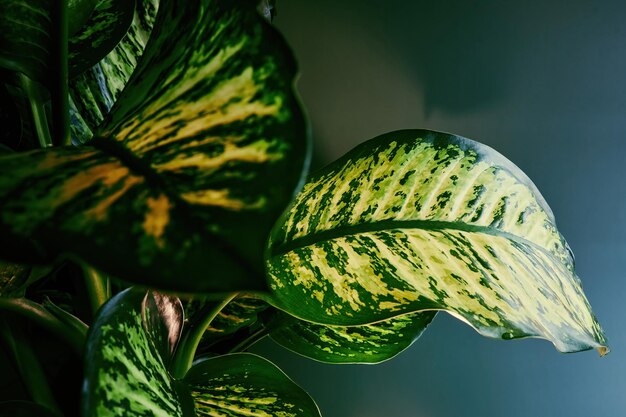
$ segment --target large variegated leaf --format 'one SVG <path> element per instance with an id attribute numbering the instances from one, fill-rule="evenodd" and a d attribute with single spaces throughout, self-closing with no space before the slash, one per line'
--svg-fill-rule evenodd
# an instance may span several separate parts
<path id="1" fill-rule="evenodd" d="M 198 2 L 168 2 L 161 5 L 157 24 L 143 58 L 98 138 L 81 148 L 62 148 L 0 157 L 4 175 L 0 179 L 0 241 L 6 257 L 33 262 L 49 262 L 64 252 L 80 257 L 102 271 L 121 278 L 174 290 L 207 292 L 266 288 L 261 275 L 263 244 L 271 225 L 296 188 L 306 157 L 306 131 L 299 106 L 291 88 L 295 70 L 292 56 L 280 36 L 257 14 L 253 4 L 243 3 L 232 4 L 206 0 Z"/>
<path id="2" fill-rule="evenodd" d="M 436 312 L 431 311 L 420 313 L 414 313 L 388 319 L 373 324 L 358 326 L 337 326 L 321 325 L 295 319 L 292 324 L 278 329 L 270 333 L 271 338 L 279 344 L 299 354 L 318 361 L 330 363 L 378 363 L 392 358 L 408 348 L 423 332 L 434 317 Z"/>
<path id="3" fill-rule="evenodd" d="M 317 408 L 309 396 L 272 364 L 256 356 L 247 354 L 229 355 L 201 361 L 192 367 L 184 379 L 176 381 L 170 374 L 168 368 L 169 359 L 178 341 L 183 321 L 180 300 L 157 293 L 127 290 L 112 299 L 101 309 L 89 334 L 85 359 L 85 375 L 82 410 L 84 416 L 97 417 L 128 415 L 142 415 L 176 417 L 187 417 L 209 415 L 232 416 L 319 416 Z"/>
<path id="4" fill-rule="evenodd" d="M 89 16 L 88 20 L 69 40 L 69 71 L 70 77 L 75 76 L 81 73 L 96 64 L 110 52 L 125 35 L 132 21 L 135 8 L 135 0 L 98 0 L 93 11 Z"/>
<path id="5" fill-rule="evenodd" d="M 115 48 L 98 63 L 88 70 L 70 80 L 70 106 L 72 139 L 74 143 L 84 143 L 93 137 L 93 133 L 106 116 L 126 84 L 144 51 L 151 32 L 158 7 L 159 0 L 136 0 L 131 24 L 125 35 Z"/>
<path id="6" fill-rule="evenodd" d="M 484 335 L 499 338 L 539 337 L 549 339 L 560 351 L 575 351 L 593 348 L 606 351 L 606 341 L 585 297 L 573 266 L 573 259 L 565 241 L 556 229 L 553 214 L 531 181 L 512 163 L 490 148 L 460 137 L 428 131 L 401 131 L 387 134 L 365 143 L 312 177 L 271 234 L 267 266 L 275 303 L 289 313 L 310 321 L 327 324 L 352 325 L 377 321 L 405 313 L 426 310 L 445 310 L 468 323 Z"/>

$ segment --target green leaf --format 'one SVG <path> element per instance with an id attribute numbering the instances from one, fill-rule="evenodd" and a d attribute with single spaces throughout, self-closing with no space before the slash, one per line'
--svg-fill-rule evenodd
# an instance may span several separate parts
<path id="1" fill-rule="evenodd" d="M 437 313 L 433 311 L 416 313 L 396 317 L 372 324 L 359 326 L 328 326 L 316 324 L 300 320 L 294 320 L 293 324 L 276 330 L 270 333 L 270 337 L 280 345 L 301 355 L 318 361 L 330 363 L 366 363 L 373 364 L 382 362 L 394 357 L 403 351 L 419 338 Z"/>
<path id="2" fill-rule="evenodd" d="M 116 416 L 121 415 L 188 416 L 197 415 L 260 416 L 318 416 L 317 408 L 310 398 L 270 362 L 249 354 L 229 355 L 201 361 L 191 368 L 184 380 L 175 380 L 169 373 L 167 364 L 173 348 L 179 339 L 182 320 L 180 300 L 152 292 L 143 292 L 130 289 L 123 292 L 112 299 L 101 309 L 89 334 L 85 359 L 85 370 L 83 415 L 93 417 Z"/>
<path id="3" fill-rule="evenodd" d="M 51 27 L 50 10 L 51 4 L 50 0 L 3 0 L 0 4 L 0 66 L 6 69 L 23 73 L 30 78 L 43 84 L 47 84 L 48 79 L 47 65 L 48 67 L 51 40 L 50 35 Z"/>
<path id="4" fill-rule="evenodd" d="M 31 266 L 26 265 L 11 263 L 0 260 L 0 296 L 10 296 L 17 293 L 19 294 L 28 280 L 31 269 Z"/>
<path id="5" fill-rule="evenodd" d="M 70 77 L 76 76 L 96 64 L 108 54 L 120 41 L 125 35 L 131 24 L 135 9 L 135 0 L 98 0 L 95 4 L 95 9 L 90 14 L 89 19 L 70 39 L 68 47 L 69 53 L 69 71 Z"/>
<path id="6" fill-rule="evenodd" d="M 150 297 L 162 297 L 157 294 L 130 290 L 126 290 L 110 300 L 99 312 L 97 317 L 89 332 L 85 356 L 85 378 L 83 386 L 83 415 L 92 417 L 130 415 L 182 416 L 181 398 L 167 370 L 168 353 L 172 348 L 172 338 L 161 336 L 165 334 L 178 336 L 182 322 L 171 321 L 165 311 L 154 307 L 156 303 L 149 302 Z M 167 305 L 176 305 L 170 301 Z M 171 328 L 166 327 L 169 322 Z"/>
<path id="7" fill-rule="evenodd" d="M 184 380 L 190 387 L 197 417 L 206 416 L 295 417 L 320 416 L 317 406 L 307 393 L 300 388 L 272 363 L 256 355 L 245 353 L 236 353 L 197 361 L 188 373 Z"/>
<path id="8" fill-rule="evenodd" d="M 59 414 L 34 402 L 22 401 L 17 400 L 15 401 L 0 402 L 0 417 L 59 417 Z"/>
<path id="9" fill-rule="evenodd" d="M 370 323 L 406 313 L 428 310 L 444 310 L 468 323 L 483 335 L 498 338 L 540 337 L 550 340 L 558 350 L 566 352 L 597 348 L 602 354 L 607 350 L 605 337 L 590 308 L 574 270 L 574 262 L 566 242 L 557 230 L 552 212 L 530 180 L 508 160 L 487 146 L 453 135 L 428 131 L 400 131 L 386 134 L 363 144 L 312 177 L 272 232 L 269 247 L 267 267 L 275 305 L 300 318 L 321 324 L 354 325 Z"/>
<path id="10" fill-rule="evenodd" d="M 134 282 L 185 292 L 216 292 L 264 288 L 262 251 L 269 229 L 296 189 L 307 155 L 306 130 L 301 110 L 291 87 L 296 69 L 290 52 L 281 37 L 256 12 L 253 4 L 231 5 L 213 1 L 162 4 L 150 44 L 99 136 L 89 146 L 60 148 L 0 157 L 4 175 L 0 179 L 0 244 L 9 258 L 25 258 L 32 263 L 48 263 L 65 252 L 77 256 L 105 273 Z"/>
<path id="11" fill-rule="evenodd" d="M 270 307 L 266 302 L 258 299 L 242 295 L 232 301 L 223 309 L 219 312 L 210 324 L 205 331 L 203 339 L 216 339 L 223 336 L 230 335 L 243 328 L 248 327 L 257 322 L 258 318 L 258 314 Z"/>
<path id="12" fill-rule="evenodd" d="M 0 4 L 0 67 L 23 73 L 33 80 L 45 85 L 49 85 L 49 67 L 52 37 L 51 9 L 53 4 L 50 0 L 3 0 Z M 68 21 L 70 34 L 85 23 L 91 14 L 95 4 L 95 0 L 69 0 L 68 5 Z M 91 56 L 93 52 L 85 49 L 85 53 Z"/>
<path id="13" fill-rule="evenodd" d="M 70 80 L 70 107 L 72 135 L 74 143 L 84 143 L 91 139 L 93 134 L 117 99 L 137 65 L 144 51 L 150 35 L 158 8 L 159 0 L 136 0 L 131 24 L 123 38 L 112 51 L 93 67 Z"/>

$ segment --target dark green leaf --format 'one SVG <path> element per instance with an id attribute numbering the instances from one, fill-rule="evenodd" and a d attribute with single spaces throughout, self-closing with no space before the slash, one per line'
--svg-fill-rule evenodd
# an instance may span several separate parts
<path id="1" fill-rule="evenodd" d="M 91 17 L 98 0 L 67 0 L 68 6 L 68 35 L 70 38 L 78 32 L 88 21 Z"/>
<path id="2" fill-rule="evenodd" d="M 20 293 L 19 296 L 21 296 L 20 290 L 23 288 L 27 281 L 31 270 L 31 267 L 27 265 L 17 264 L 7 262 L 0 260 L 0 296 L 10 296 L 16 293 Z"/>
<path id="3" fill-rule="evenodd" d="M 192 416 L 195 405 L 196 415 L 253 416 L 318 416 L 317 408 L 309 396 L 269 362 L 251 354 L 229 355 L 201 361 L 190 370 L 186 378 L 181 381 L 174 380 L 168 371 L 167 360 L 171 347 L 176 344 L 182 323 L 178 300 L 152 292 L 127 290 L 112 299 L 101 309 L 89 335 L 85 359 L 85 371 L 83 415 L 91 417 L 117 416 L 121 415 L 177 417 Z"/>
<path id="4" fill-rule="evenodd" d="M 502 338 L 539 337 L 549 339 L 560 351 L 575 351 L 596 348 L 603 354 L 607 350 L 605 337 L 590 308 L 574 270 L 573 259 L 566 242 L 557 230 L 552 212 L 530 180 L 506 158 L 486 146 L 457 136 L 427 131 L 399 131 L 384 135 L 363 144 L 312 177 L 272 232 L 268 258 L 270 283 L 277 306 L 302 319 L 323 324 L 350 325 L 371 323 L 406 313 L 428 310 L 444 310 L 468 323 L 485 336 Z"/>
<path id="5" fill-rule="evenodd" d="M 315 324 L 295 319 L 292 324 L 286 327 L 277 329 L 270 334 L 271 338 L 279 344 L 299 354 L 318 361 L 330 363 L 378 363 L 392 358 L 408 348 L 423 332 L 437 312 L 414 313 L 385 320 L 374 324 L 348 327 L 340 326 L 327 326 Z"/>
<path id="6" fill-rule="evenodd" d="M 306 130 L 298 102 L 291 88 L 296 69 L 292 57 L 280 35 L 257 14 L 253 4 L 231 5 L 213 1 L 162 4 L 153 35 L 140 63 L 98 137 L 88 148 L 62 148 L 0 157 L 4 175 L 0 179 L 0 244 L 9 258 L 48 263 L 65 252 L 80 257 L 101 271 L 123 279 L 186 292 L 211 292 L 266 288 L 262 277 L 264 241 L 272 224 L 296 188 L 307 156 Z"/>
<path id="7" fill-rule="evenodd" d="M 25 401 L 8 401 L 0 403 L 0 417 L 59 417 L 59 415 L 51 410 L 36 403 Z"/>
<path id="8" fill-rule="evenodd" d="M 70 38 L 69 47 L 69 71 L 70 77 L 76 76 L 96 64 L 114 49 L 127 32 L 132 22 L 135 9 L 135 0 L 98 0 L 88 20 L 75 35 Z"/>
<path id="9" fill-rule="evenodd" d="M 47 68 L 49 63 L 51 22 L 50 15 L 51 0 L 2 0 L 0 4 L 0 67 L 13 71 L 20 72 L 45 85 L 48 81 L 48 75 Z"/>

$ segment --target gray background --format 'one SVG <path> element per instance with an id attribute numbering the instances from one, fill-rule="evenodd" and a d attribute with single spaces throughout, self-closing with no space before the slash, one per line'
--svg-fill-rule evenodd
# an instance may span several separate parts
<path id="1" fill-rule="evenodd" d="M 280 350 L 266 340 L 256 350 L 267 354 L 313 395 L 326 417 L 506 417 L 550 416 L 585 417 L 626 416 L 626 310 L 623 262 L 626 257 L 626 140 L 626 2 L 537 1 L 533 2 L 491 1 L 321 1 L 289 0 L 280 2 L 276 23 L 292 46 L 302 68 L 299 89 L 312 121 L 318 161 L 327 163 L 363 141 L 384 132 L 404 128 L 428 128 L 456 133 L 488 144 L 507 156 L 533 179 L 555 212 L 559 227 L 577 256 L 577 269 L 594 310 L 605 329 L 613 352 L 603 359 L 593 352 L 562 355 L 548 342 L 535 339 L 507 342 L 482 338 L 465 325 L 442 313 L 417 343 L 396 358 L 379 366 L 338 366 L 320 364 Z"/>

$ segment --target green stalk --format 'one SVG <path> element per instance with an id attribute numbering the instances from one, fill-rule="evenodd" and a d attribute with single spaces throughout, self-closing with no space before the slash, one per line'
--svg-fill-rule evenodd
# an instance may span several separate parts
<path id="1" fill-rule="evenodd" d="M 30 396 L 33 401 L 56 412 L 60 412 L 58 405 L 55 400 L 44 372 L 38 359 L 29 342 L 21 329 L 16 326 L 12 326 L 3 320 L 0 320 L 0 334 L 5 341 L 9 351 L 13 357 L 16 366 Z"/>
<path id="2" fill-rule="evenodd" d="M 54 143 L 58 145 L 67 145 L 71 144 L 69 124 L 68 54 L 68 24 L 67 1 L 56 0 L 52 2 L 53 6 L 52 20 L 53 34 L 53 44 L 51 50 L 52 72 L 51 98 L 52 118 L 52 123 Z"/>
<path id="3" fill-rule="evenodd" d="M 87 291 L 87 295 L 94 314 L 98 311 L 101 306 L 110 298 L 109 289 L 108 278 L 92 267 L 84 264 L 82 266 Z"/>
<path id="4" fill-rule="evenodd" d="M 204 314 L 199 321 L 194 324 L 183 336 L 176 351 L 171 368 L 172 373 L 175 378 L 183 378 L 192 365 L 197 349 L 202 339 L 203 334 L 207 328 L 224 307 L 239 295 L 239 293 L 232 293 L 220 302 L 206 309 Z"/>
<path id="5" fill-rule="evenodd" d="M 45 148 L 53 146 L 53 142 L 48 123 L 46 114 L 44 97 L 46 93 L 44 87 L 23 74 L 19 74 L 18 76 L 21 88 L 24 90 L 28 99 L 33 119 L 33 123 L 36 132 L 40 147 Z"/>
<path id="6" fill-rule="evenodd" d="M 86 328 L 80 331 L 77 327 L 69 326 L 44 308 L 38 304 L 24 298 L 0 298 L 0 311 L 13 312 L 33 322 L 54 334 L 69 345 L 81 358 L 83 354 L 83 348 L 86 338 Z"/>
<path id="7" fill-rule="evenodd" d="M 258 330 L 242 341 L 230 350 L 229 353 L 241 352 L 245 351 L 251 347 L 256 343 L 261 340 L 265 337 L 269 335 L 270 331 L 267 327 L 263 327 Z"/>

